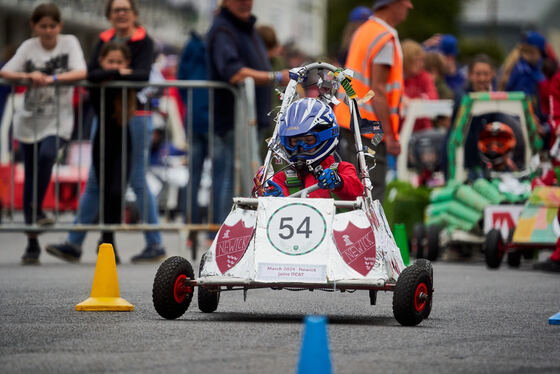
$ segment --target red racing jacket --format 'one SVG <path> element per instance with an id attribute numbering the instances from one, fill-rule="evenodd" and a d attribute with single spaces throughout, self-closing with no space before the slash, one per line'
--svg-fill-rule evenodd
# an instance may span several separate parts
<path id="1" fill-rule="evenodd" d="M 363 195 L 363 186 L 357 175 L 355 167 L 351 163 L 342 161 L 338 165 L 337 172 L 342 180 L 342 186 L 332 191 L 325 189 L 319 189 L 309 194 L 309 198 L 333 198 L 341 200 L 354 200 L 358 197 Z M 294 192 L 293 187 L 287 185 L 292 183 L 286 179 L 294 179 L 287 176 L 287 173 L 282 172 L 275 175 L 272 179 L 275 182 L 281 187 L 285 196 L 287 196 Z M 309 187 L 317 183 L 317 180 L 311 172 L 304 175 L 297 175 L 300 184 L 297 189 L 298 190 Z M 321 162 L 321 166 L 326 169 L 336 162 L 331 154 Z"/>

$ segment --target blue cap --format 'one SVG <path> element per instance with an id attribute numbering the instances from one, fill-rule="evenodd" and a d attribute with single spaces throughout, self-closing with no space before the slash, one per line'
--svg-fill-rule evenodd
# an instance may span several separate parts
<path id="1" fill-rule="evenodd" d="M 439 47 L 441 51 L 444 55 L 450 55 L 457 56 L 458 54 L 458 44 L 457 40 L 454 35 L 449 34 L 445 34 L 441 36 L 440 45 Z"/>
<path id="2" fill-rule="evenodd" d="M 390 4 L 397 0 L 376 0 L 373 6 L 373 11 L 375 11 Z"/>
<path id="3" fill-rule="evenodd" d="M 538 47 L 541 52 L 541 53 L 546 54 L 546 40 L 543 35 L 536 31 L 528 31 L 523 34 L 523 41 L 530 45 L 537 47 Z"/>
<path id="4" fill-rule="evenodd" d="M 359 6 L 357 7 L 356 7 L 350 12 L 348 21 L 350 22 L 359 21 L 364 21 L 368 19 L 372 14 L 373 16 L 373 11 L 369 8 L 365 6 Z"/>

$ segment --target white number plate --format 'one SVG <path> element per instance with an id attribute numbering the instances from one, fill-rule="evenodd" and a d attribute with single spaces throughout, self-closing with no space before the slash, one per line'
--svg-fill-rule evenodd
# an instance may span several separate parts
<path id="1" fill-rule="evenodd" d="M 266 230 L 268 239 L 272 246 L 281 253 L 294 256 L 301 255 L 312 252 L 324 241 L 326 235 L 327 227 L 324 216 L 313 206 L 303 203 L 291 203 L 281 207 L 274 212 L 268 222 Z"/>

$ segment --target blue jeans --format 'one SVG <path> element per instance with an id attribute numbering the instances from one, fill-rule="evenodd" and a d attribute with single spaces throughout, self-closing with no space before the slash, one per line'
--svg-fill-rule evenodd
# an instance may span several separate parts
<path id="1" fill-rule="evenodd" d="M 233 186 L 234 180 L 233 176 L 234 166 L 234 156 L 235 138 L 233 130 L 229 130 L 225 134 L 215 136 L 214 141 L 214 156 L 212 164 L 212 184 L 214 200 L 213 219 L 215 223 L 222 224 L 231 210 L 233 194 Z"/>
<path id="2" fill-rule="evenodd" d="M 130 121 L 128 125 L 132 144 L 131 169 L 129 182 L 135 194 L 141 220 L 144 220 L 144 208 L 147 207 L 147 224 L 159 224 L 157 208 L 155 200 L 146 183 L 146 171 L 145 164 L 148 156 L 148 152 L 150 141 L 150 135 L 152 131 L 152 121 L 151 116 L 135 116 Z M 99 188 L 93 166 L 90 168 L 84 192 L 80 199 L 79 206 L 79 215 L 75 217 L 74 223 L 89 224 L 93 223 L 98 213 L 99 207 Z M 144 234 L 147 245 L 160 245 L 162 242 L 161 233 L 158 231 L 145 231 Z M 83 231 L 70 231 L 67 241 L 77 246 L 81 246 L 85 238 L 87 232 Z M 97 130 L 98 123 L 95 119 L 91 129 L 91 139 Z M 144 191 L 146 191 L 146 202 L 144 202 Z"/>
<path id="3" fill-rule="evenodd" d="M 208 133 L 193 133 L 191 152 L 192 159 L 191 164 L 191 183 L 190 187 L 191 213 L 190 221 L 194 224 L 198 224 L 202 222 L 201 213 L 198 204 L 198 194 L 200 186 L 204 160 L 209 155 Z M 184 214 L 185 212 L 185 222 L 189 224 L 189 217 L 187 217 L 187 210 L 185 205 Z"/>
<path id="4" fill-rule="evenodd" d="M 222 135 L 216 135 L 214 139 L 214 156 L 212 162 L 212 185 L 213 223 L 221 224 L 225 219 L 231 210 L 233 194 L 233 174 L 234 152 L 234 132 L 232 130 Z M 209 137 L 207 133 L 194 133 L 193 138 L 191 152 L 192 152 L 191 179 L 191 222 L 195 224 L 201 223 L 201 215 L 198 203 L 198 191 L 199 191 L 204 159 L 209 155 L 209 146 L 208 141 Z M 188 216 L 184 221 L 189 222 Z"/>

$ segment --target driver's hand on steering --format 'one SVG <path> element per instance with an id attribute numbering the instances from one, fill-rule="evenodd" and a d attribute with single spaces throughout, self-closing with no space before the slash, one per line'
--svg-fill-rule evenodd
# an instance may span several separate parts
<path id="1" fill-rule="evenodd" d="M 318 186 L 323 189 L 333 190 L 338 188 L 343 184 L 342 180 L 339 175 L 335 170 L 330 169 L 326 169 L 319 175 L 318 180 Z"/>
<path id="2" fill-rule="evenodd" d="M 280 197 L 284 197 L 285 196 L 283 191 L 281 187 L 275 182 L 271 180 L 267 180 L 267 186 L 264 191 L 264 196 Z"/>

